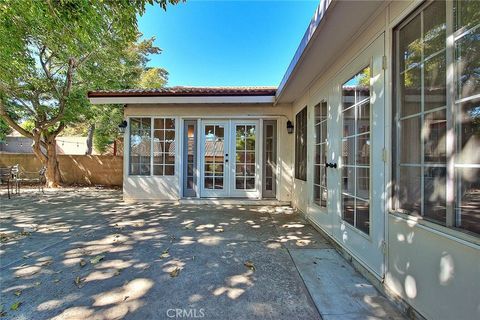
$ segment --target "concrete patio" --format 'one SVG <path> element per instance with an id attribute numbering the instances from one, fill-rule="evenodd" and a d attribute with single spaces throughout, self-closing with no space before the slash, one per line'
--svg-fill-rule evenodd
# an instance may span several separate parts
<path id="1" fill-rule="evenodd" d="M 121 191 L 82 189 L 47 190 L 44 195 L 35 191 L 25 192 L 8 200 L 4 194 L 0 195 L 0 232 L 1 236 L 0 259 L 0 280 L 2 315 L 9 319 L 158 319 L 181 318 L 230 319 L 402 319 L 396 309 L 344 260 L 316 230 L 288 207 L 217 205 L 133 204 L 121 202 Z"/>

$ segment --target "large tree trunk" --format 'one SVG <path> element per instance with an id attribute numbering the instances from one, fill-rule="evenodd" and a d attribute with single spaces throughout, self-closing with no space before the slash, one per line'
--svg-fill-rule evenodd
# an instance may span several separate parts
<path id="1" fill-rule="evenodd" d="M 47 183 L 47 187 L 53 188 L 58 187 L 61 183 L 61 178 L 58 161 L 57 155 L 56 144 L 56 140 L 57 139 L 53 138 L 47 142 L 47 151 L 46 172 L 45 174 Z"/>
<path id="2" fill-rule="evenodd" d="M 46 153 L 42 150 L 41 143 L 41 134 L 34 132 L 33 152 L 41 162 L 46 168 L 45 177 L 46 179 L 47 187 L 51 188 L 55 188 L 61 185 L 61 178 L 58 161 L 56 146 L 56 140 L 54 135 L 46 139 Z"/>

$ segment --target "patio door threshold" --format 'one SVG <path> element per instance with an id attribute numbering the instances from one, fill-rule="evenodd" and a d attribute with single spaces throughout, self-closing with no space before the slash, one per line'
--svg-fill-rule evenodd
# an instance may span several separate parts
<path id="1" fill-rule="evenodd" d="M 185 198 L 179 200 L 179 204 L 195 204 L 232 205 L 241 205 L 264 206 L 290 206 L 292 202 L 286 201 L 281 201 L 273 199 L 258 199 L 236 198 Z"/>

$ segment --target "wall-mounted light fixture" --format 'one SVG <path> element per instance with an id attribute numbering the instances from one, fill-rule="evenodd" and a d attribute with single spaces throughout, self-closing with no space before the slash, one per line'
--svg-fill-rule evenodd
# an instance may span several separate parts
<path id="1" fill-rule="evenodd" d="M 122 134 L 124 134 L 126 130 L 127 126 L 127 124 L 128 124 L 126 120 L 125 120 L 120 124 L 118 125 L 119 131 Z"/>
<path id="2" fill-rule="evenodd" d="M 288 120 L 286 125 L 288 134 L 292 134 L 294 130 L 294 126 L 290 120 Z"/>

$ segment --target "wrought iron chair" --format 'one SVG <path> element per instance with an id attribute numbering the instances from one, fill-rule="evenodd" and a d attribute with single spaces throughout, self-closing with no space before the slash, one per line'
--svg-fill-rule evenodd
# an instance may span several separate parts
<path id="1" fill-rule="evenodd" d="M 19 170 L 17 182 L 18 189 L 18 193 L 20 189 L 20 185 L 23 183 L 34 184 L 32 185 L 38 184 L 39 191 L 44 192 L 44 185 L 46 182 L 45 171 L 46 173 L 46 167 L 44 166 L 38 171 L 29 171 Z"/>
<path id="2" fill-rule="evenodd" d="M 10 190 L 12 179 L 12 175 L 11 168 L 9 167 L 0 167 L 0 184 L 3 185 L 7 185 L 7 189 L 8 199 L 12 198 L 11 197 Z"/>

